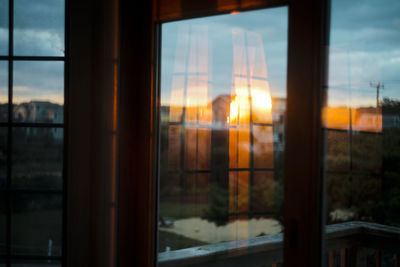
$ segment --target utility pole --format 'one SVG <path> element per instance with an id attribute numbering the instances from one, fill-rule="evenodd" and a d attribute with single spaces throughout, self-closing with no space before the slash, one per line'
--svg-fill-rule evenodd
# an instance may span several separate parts
<path id="1" fill-rule="evenodd" d="M 380 89 L 384 89 L 384 84 L 380 82 L 376 83 L 376 84 L 372 82 L 370 82 L 370 87 L 372 87 L 376 88 L 376 107 L 379 108 L 379 93 Z"/>
<path id="2" fill-rule="evenodd" d="M 372 82 L 370 82 L 370 87 L 372 87 L 376 88 L 376 115 L 375 122 L 378 123 L 379 109 L 379 93 L 380 89 L 384 89 L 384 84 L 380 82 L 376 83 L 376 84 Z"/>

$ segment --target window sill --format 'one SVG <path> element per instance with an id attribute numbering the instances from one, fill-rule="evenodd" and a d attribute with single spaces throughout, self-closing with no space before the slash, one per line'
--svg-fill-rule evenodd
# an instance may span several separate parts
<path id="1" fill-rule="evenodd" d="M 174 266 L 256 266 L 281 263 L 283 258 L 283 233 L 258 237 L 245 240 L 226 242 L 160 253 L 158 254 L 159 266 L 163 267 Z M 374 248 L 377 252 L 382 249 L 391 250 L 395 253 L 400 244 L 400 228 L 365 222 L 354 221 L 326 226 L 326 246 L 329 251 L 353 248 Z M 363 257 L 358 252 L 340 256 L 348 259 L 356 257 Z"/>

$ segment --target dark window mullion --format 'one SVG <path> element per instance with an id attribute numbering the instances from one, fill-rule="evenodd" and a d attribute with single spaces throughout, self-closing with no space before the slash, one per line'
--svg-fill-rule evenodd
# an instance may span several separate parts
<path id="1" fill-rule="evenodd" d="M 8 123 L 4 123 L 0 122 L 0 127 L 12 127 L 10 128 L 22 127 L 29 128 L 27 127 L 45 128 L 64 128 L 64 123 L 54 123 L 56 124 L 48 123 L 23 123 L 25 122 L 19 123 L 12 123 L 14 122 Z"/>
<path id="2" fill-rule="evenodd" d="M 62 194 L 63 192 L 63 190 L 51 189 L 33 189 L 15 188 L 11 188 L 9 189 L 0 189 L 0 193 L 4 193 L 15 194 L 21 193 L 38 194 Z"/>
<path id="3" fill-rule="evenodd" d="M 16 255 L 12 256 L 12 260 L 35 260 L 33 261 L 43 260 L 43 261 L 47 260 L 51 261 L 52 260 L 56 261 L 60 261 L 62 260 L 62 256 L 41 256 L 27 255 L 19 254 L 21 255 Z"/>
<path id="4" fill-rule="evenodd" d="M 0 56 L 0 60 L 7 60 L 24 61 L 65 61 L 65 57 L 53 56 L 13 56 L 9 55 L 11 56 Z"/>

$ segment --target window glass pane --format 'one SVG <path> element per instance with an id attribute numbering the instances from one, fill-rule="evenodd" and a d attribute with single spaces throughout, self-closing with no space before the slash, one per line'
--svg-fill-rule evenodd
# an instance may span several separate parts
<path id="1" fill-rule="evenodd" d="M 12 169 L 12 185 L 14 188 L 35 189 L 62 189 L 63 152 L 63 128 L 37 128 L 15 127 L 13 131 Z"/>
<path id="2" fill-rule="evenodd" d="M 325 159 L 326 165 L 327 221 L 327 261 L 331 267 L 345 262 L 352 266 L 394 266 L 398 264 L 400 232 L 400 81 L 400 2 L 395 0 L 382 1 L 376 0 L 360 1 L 332 0 L 329 60 L 328 104 L 324 111 L 324 124 L 326 128 L 326 150 Z M 333 233 L 340 230 L 340 237 Z"/>
<path id="3" fill-rule="evenodd" d="M 160 109 L 159 199 L 159 252 L 222 242 L 254 238 L 261 235 L 281 233 L 282 225 L 284 126 L 286 103 L 287 25 L 287 6 L 232 15 L 223 15 L 162 24 L 161 104 Z"/>
<path id="4" fill-rule="evenodd" d="M 8 61 L 0 61 L 0 122 L 7 122 L 8 120 Z"/>
<path id="5" fill-rule="evenodd" d="M 380 174 L 382 171 L 382 135 L 366 132 L 353 132 L 352 141 L 352 163 L 354 171 L 367 172 L 376 174 Z"/>
<path id="6" fill-rule="evenodd" d="M 326 132 L 326 140 L 327 144 L 326 151 L 326 159 L 327 169 L 330 171 L 339 171 L 348 172 L 350 169 L 350 137 L 349 132 L 336 129 L 328 129 Z"/>
<path id="7" fill-rule="evenodd" d="M 17 255 L 61 256 L 62 234 L 62 196 L 59 194 L 38 194 L 16 193 L 12 200 L 12 218 L 11 246 L 12 254 Z"/>
<path id="8" fill-rule="evenodd" d="M 7 184 L 6 179 L 7 181 L 7 171 L 8 143 L 8 128 L 4 127 L 0 127 L 0 188 L 5 188 Z"/>
<path id="9" fill-rule="evenodd" d="M 29 0 L 14 0 L 14 55 L 41 56 L 64 56 L 64 40 L 65 10 L 65 0 L 37 0 L 33 1 Z"/>
<path id="10" fill-rule="evenodd" d="M 47 123 L 63 123 L 64 95 L 64 62 L 28 61 L 14 61 L 13 98 L 14 111 L 13 118 L 14 122 Z"/>
<path id="11" fill-rule="evenodd" d="M 8 14 L 9 10 L 8 3 L 9 5 L 8 0 L 0 0 L 0 55 L 7 55 L 8 53 L 8 49 L 9 29 L 9 19 Z"/>

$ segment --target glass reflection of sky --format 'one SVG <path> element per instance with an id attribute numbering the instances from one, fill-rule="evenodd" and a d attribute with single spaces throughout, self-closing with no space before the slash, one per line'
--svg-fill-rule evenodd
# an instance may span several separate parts
<path id="1" fill-rule="evenodd" d="M 350 106 L 354 107 L 367 106 L 376 107 L 376 88 L 373 84 L 382 83 L 386 86 L 380 93 L 380 99 L 389 97 L 399 99 L 400 93 L 400 2 L 396 0 L 380 1 L 382 0 L 358 1 L 336 0 L 332 2 L 331 16 L 329 82 L 328 102 L 329 106 Z"/>
<path id="2" fill-rule="evenodd" d="M 172 78 L 174 70 L 178 36 L 184 27 L 200 27 L 207 31 L 208 47 L 208 73 L 209 84 L 212 88 L 212 100 L 221 95 L 230 94 L 232 85 L 234 44 L 233 40 L 235 33 L 242 31 L 249 32 L 256 32 L 260 35 L 268 71 L 268 79 L 271 90 L 272 97 L 286 97 L 286 60 L 282 55 L 286 58 L 287 49 L 287 7 L 249 12 L 244 12 L 239 15 L 225 15 L 188 20 L 163 24 L 162 33 L 162 84 L 161 97 L 162 105 L 167 105 L 171 95 Z"/>
<path id="3" fill-rule="evenodd" d="M 282 229 L 279 221 L 272 215 L 280 204 L 275 198 L 281 192 L 275 192 L 281 181 L 280 172 L 275 172 L 275 167 L 279 168 L 282 154 L 274 145 L 274 138 L 283 135 L 283 114 L 285 109 L 287 45 L 287 7 L 269 9 L 167 23 L 162 28 L 161 100 L 160 185 L 160 215 L 175 218 L 174 225 L 169 231 L 198 241 L 211 243 L 249 238 L 264 234 L 278 233 Z M 253 212 L 259 212 L 260 218 L 252 218 Z M 172 214 L 172 210 L 179 210 L 180 215 Z M 160 243 L 167 240 L 160 235 Z M 196 244 L 185 244 L 185 248 Z M 183 212 L 190 207 L 191 212 Z"/>

